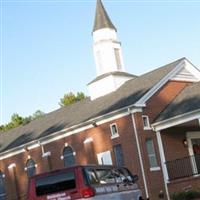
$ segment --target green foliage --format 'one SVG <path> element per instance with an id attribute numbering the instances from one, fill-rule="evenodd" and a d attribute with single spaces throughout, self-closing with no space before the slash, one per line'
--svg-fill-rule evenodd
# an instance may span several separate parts
<path id="1" fill-rule="evenodd" d="M 43 112 L 39 110 L 38 110 L 34 113 L 32 114 L 34 115 L 27 117 L 23 117 L 15 113 L 11 116 L 11 120 L 8 124 L 2 125 L 0 127 L 0 131 L 3 132 L 4 132 L 17 127 L 21 125 L 24 125 L 32 121 L 33 120 L 34 120 L 43 116 L 44 116 L 44 112 Z"/>
<path id="2" fill-rule="evenodd" d="M 195 198 L 200 198 L 200 192 L 194 191 L 183 191 L 185 192 L 180 192 L 172 194 L 171 197 L 172 200 L 195 200 Z"/>
<path id="3" fill-rule="evenodd" d="M 86 96 L 83 92 L 79 92 L 76 94 L 75 94 L 71 92 L 70 92 L 66 94 L 64 94 L 63 98 L 60 99 L 59 105 L 62 107 L 72 104 L 81 100 L 85 98 L 86 98 Z"/>
<path id="4" fill-rule="evenodd" d="M 30 116 L 26 117 L 23 117 L 15 113 L 11 116 L 11 121 L 9 123 L 0 126 L 0 132 L 4 132 L 17 127 L 21 125 L 23 125 L 27 124 L 32 121 L 39 118 L 43 117 L 45 113 L 39 110 L 38 110 Z M 86 98 L 86 96 L 83 92 L 79 92 L 76 94 L 70 92 L 66 94 L 60 100 L 59 104 L 61 107 L 72 104 L 78 101 L 80 101 L 85 98 Z"/>
<path id="5" fill-rule="evenodd" d="M 40 118 L 44 116 L 46 114 L 40 110 L 38 110 L 34 113 L 33 113 L 32 117 L 31 115 L 32 120 Z"/>

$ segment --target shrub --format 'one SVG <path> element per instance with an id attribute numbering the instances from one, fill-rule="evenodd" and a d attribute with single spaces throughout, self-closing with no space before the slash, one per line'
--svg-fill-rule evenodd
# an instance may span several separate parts
<path id="1" fill-rule="evenodd" d="M 200 198 L 200 192 L 196 191 L 183 191 L 185 192 L 180 192 L 172 194 L 171 197 L 172 200 L 194 200 L 196 198 Z"/>

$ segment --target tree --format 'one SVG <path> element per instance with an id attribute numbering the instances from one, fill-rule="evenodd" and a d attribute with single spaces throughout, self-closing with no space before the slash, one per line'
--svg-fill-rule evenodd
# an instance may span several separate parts
<path id="1" fill-rule="evenodd" d="M 44 116 L 46 114 L 40 110 L 37 110 L 36 112 L 32 114 L 32 120 L 40 118 Z"/>
<path id="2" fill-rule="evenodd" d="M 16 127 L 22 124 L 23 124 L 23 120 L 25 119 L 16 113 L 14 113 L 11 117 L 11 122 L 9 123 L 13 124 L 14 127 Z"/>
<path id="3" fill-rule="evenodd" d="M 62 107 L 72 104 L 86 98 L 86 96 L 83 92 L 79 92 L 75 95 L 74 93 L 70 92 L 66 94 L 64 94 L 63 98 L 60 99 L 59 105 Z"/>
<path id="4" fill-rule="evenodd" d="M 21 125 L 25 125 L 34 120 L 43 117 L 45 113 L 39 110 L 38 110 L 30 116 L 26 117 L 23 117 L 19 115 L 16 113 L 14 113 L 11 117 L 11 121 L 8 123 L 4 125 L 1 125 L 0 128 L 0 132 L 4 132 L 17 127 Z"/>

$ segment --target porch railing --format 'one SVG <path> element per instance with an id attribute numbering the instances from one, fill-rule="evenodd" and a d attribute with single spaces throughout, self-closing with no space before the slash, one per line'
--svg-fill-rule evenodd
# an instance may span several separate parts
<path id="1" fill-rule="evenodd" d="M 165 163 L 168 171 L 169 181 L 174 180 L 186 177 L 188 177 L 200 174 L 200 154 L 192 156 L 181 158 L 182 159 L 177 159 L 172 161 L 168 161 Z"/>

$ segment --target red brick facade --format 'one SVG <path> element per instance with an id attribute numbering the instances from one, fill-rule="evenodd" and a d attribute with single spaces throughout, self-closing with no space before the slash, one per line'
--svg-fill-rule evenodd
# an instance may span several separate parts
<path id="1" fill-rule="evenodd" d="M 51 157 L 42 157 L 42 151 L 41 147 L 34 148 L 28 152 L 21 153 L 0 161 L 0 169 L 5 175 L 6 191 L 8 199 L 25 199 L 28 182 L 27 173 L 25 170 L 26 163 L 29 154 L 37 164 L 37 173 L 41 173 L 47 171 L 57 169 L 64 167 L 61 157 L 66 142 L 71 147 L 76 154 L 75 157 L 77 164 L 87 164 L 92 163 L 97 164 L 97 154 L 109 150 L 111 153 L 113 164 L 115 164 L 115 156 L 113 151 L 113 147 L 118 144 L 121 144 L 124 158 L 125 166 L 129 168 L 133 173 L 139 175 L 139 183 L 144 195 L 145 193 L 144 184 L 138 152 L 132 118 L 131 114 L 130 114 L 121 118 L 99 125 L 98 126 L 64 138 L 54 141 L 43 146 L 45 152 L 51 152 Z M 153 130 L 144 130 L 143 124 L 142 115 L 148 115 L 151 123 L 155 118 L 181 91 L 189 83 L 170 81 L 166 85 L 150 98 L 142 112 L 138 112 L 134 114 L 136 127 L 139 141 L 139 145 L 141 152 L 144 166 L 145 178 L 147 182 L 147 187 L 150 199 L 155 200 L 159 199 L 158 195 L 162 190 L 165 194 L 165 189 L 158 145 L 155 133 Z M 171 160 L 188 155 L 187 150 L 183 148 L 182 141 L 186 135 L 183 134 L 172 131 L 162 135 L 163 142 L 167 159 Z M 155 171 L 151 171 L 146 146 L 146 140 L 150 138 L 153 140 L 157 161 L 160 168 Z M 187 180 L 180 183 L 173 183 L 169 184 L 169 191 L 172 192 L 176 191 L 191 184 L 199 183 L 199 179 L 191 180 Z M 118 128 L 119 137 L 112 139 L 111 138 L 110 124 L 116 123 Z M 16 167 L 8 170 L 8 166 L 12 163 L 16 163 Z M 94 140 L 89 143 L 83 143 L 87 138 L 91 138 Z M 176 154 L 173 153 L 176 149 Z"/>

